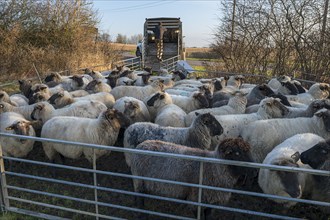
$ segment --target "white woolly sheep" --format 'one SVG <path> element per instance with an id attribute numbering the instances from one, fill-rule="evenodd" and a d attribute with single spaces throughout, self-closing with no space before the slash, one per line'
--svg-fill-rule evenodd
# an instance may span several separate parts
<path id="1" fill-rule="evenodd" d="M 227 86 L 231 86 L 236 88 L 237 89 L 241 88 L 239 87 L 243 84 L 243 80 L 246 78 L 242 75 L 232 75 L 234 76 L 230 76 L 227 81 Z"/>
<path id="2" fill-rule="evenodd" d="M 27 120 L 21 115 L 13 112 L 0 113 L 0 131 L 4 133 L 8 133 L 27 136 L 35 136 L 35 132 L 32 126 L 34 123 Z M 25 157 L 33 148 L 34 140 L 30 140 L 15 138 L 0 136 L 0 144 L 2 148 L 4 156 Z"/>
<path id="3" fill-rule="evenodd" d="M 227 105 L 215 108 L 201 109 L 193 111 L 188 114 L 185 119 L 186 126 L 189 126 L 196 117 L 196 113 L 202 114 L 203 113 L 210 113 L 214 115 L 219 115 L 238 114 L 243 114 L 245 111 L 247 102 L 246 95 L 247 94 L 241 93 L 239 90 L 232 95 L 234 96 L 229 99 L 229 101 Z"/>
<path id="4" fill-rule="evenodd" d="M 316 83 L 312 85 L 306 93 L 302 93 L 295 96 L 291 95 L 289 95 L 287 96 L 289 100 L 289 101 L 293 101 L 308 105 L 313 101 L 316 99 L 327 99 L 330 93 L 329 92 L 330 87 L 328 83 Z"/>
<path id="5" fill-rule="evenodd" d="M 199 172 L 200 163 L 197 161 L 169 158 L 170 157 L 157 157 L 148 155 L 134 154 L 132 157 L 132 162 L 131 171 L 133 175 L 170 180 L 189 183 L 198 184 L 200 176 Z M 141 150 L 154 151 L 203 157 L 215 158 L 229 160 L 252 162 L 249 145 L 239 138 L 236 139 L 226 139 L 213 151 L 198 149 L 167 142 L 152 140 L 145 141 L 138 145 L 137 149 Z M 241 167 L 211 163 L 205 163 L 203 169 L 203 184 L 209 186 L 227 188 L 233 188 L 238 181 L 240 177 L 253 178 L 256 174 L 256 170 L 252 168 Z M 192 201 L 198 201 L 198 188 L 179 185 L 166 184 L 158 182 L 148 181 L 141 179 L 133 179 L 134 191 L 141 193 L 148 193 L 156 195 Z M 202 200 L 208 204 L 219 205 L 226 205 L 231 196 L 230 192 L 207 190 L 203 189 Z M 138 207 L 143 209 L 144 204 L 143 197 L 137 197 Z M 212 213 L 210 209 L 203 209 L 205 218 L 206 219 L 210 218 Z"/>
<path id="6" fill-rule="evenodd" d="M 6 102 L 0 102 L 0 113 L 7 112 L 14 112 L 20 114 L 27 120 L 32 120 L 31 117 L 30 117 L 35 105 L 35 104 L 30 105 L 22 106 L 17 107 L 10 104 Z"/>
<path id="7" fill-rule="evenodd" d="M 127 96 L 133 97 L 138 99 L 142 101 L 147 97 L 156 92 L 162 91 L 164 88 L 164 86 L 162 82 L 157 80 L 148 85 L 143 87 L 129 86 L 120 86 L 113 88 L 110 94 L 112 94 L 116 100 L 122 97 Z"/>
<path id="8" fill-rule="evenodd" d="M 210 105 L 209 104 L 208 100 L 203 93 L 199 92 L 194 92 L 196 93 L 192 93 L 189 97 L 177 95 L 171 95 L 171 96 L 173 103 L 174 104 L 178 106 L 182 109 L 188 114 L 188 113 L 198 109 L 205 108 L 206 108 Z"/>
<path id="9" fill-rule="evenodd" d="M 206 113 L 198 116 L 194 121 L 191 126 L 187 128 L 169 127 L 163 127 L 153 123 L 142 122 L 133 124 L 127 128 L 124 134 L 124 139 L 123 143 L 124 147 L 130 148 L 134 148 L 140 143 L 146 140 L 159 140 L 176 143 L 195 148 L 210 149 L 211 145 L 211 137 L 222 134 L 223 129 L 220 123 L 215 119 L 213 115 Z M 130 167 L 129 154 L 125 154 L 126 162 Z"/>
<path id="10" fill-rule="evenodd" d="M 289 118 L 306 117 L 311 117 L 318 111 L 323 108 L 325 108 L 330 109 L 330 103 L 328 103 L 325 99 L 321 100 L 317 99 L 310 103 L 307 108 L 302 108 L 288 107 L 289 111 L 289 112 L 285 117 L 285 118 Z"/>
<path id="11" fill-rule="evenodd" d="M 107 92 L 109 93 L 111 91 L 111 87 L 106 83 L 99 79 L 95 79 L 93 80 L 86 85 L 85 90 L 89 92 L 90 93 Z"/>
<path id="12" fill-rule="evenodd" d="M 286 139 L 294 135 L 301 133 L 314 133 L 324 138 L 330 138 L 330 110 L 322 109 L 314 114 L 313 118 L 307 118 L 303 117 L 290 119 L 275 119 L 261 120 L 253 122 L 248 125 L 242 131 L 240 135 L 246 141 L 250 143 L 251 147 L 251 152 L 255 159 L 255 161 L 261 163 L 269 152 L 277 145 L 284 141 Z"/>
<path id="13" fill-rule="evenodd" d="M 111 146 L 116 142 L 120 128 L 128 125 L 129 119 L 120 112 L 113 109 L 108 109 L 100 114 L 98 118 L 94 119 L 73 117 L 55 117 L 46 122 L 42 128 L 41 135 L 42 138 L 47 138 L 78 142 Z M 79 158 L 83 154 L 91 163 L 93 160 L 93 149 L 91 148 L 81 147 L 73 145 L 68 145 L 56 143 L 43 142 L 43 148 L 49 160 L 53 161 L 57 152 L 66 157 L 73 159 Z M 94 149 L 96 157 L 96 159 L 111 152 L 107 150 Z"/>
<path id="14" fill-rule="evenodd" d="M 18 103 L 12 98 L 8 95 L 8 93 L 2 90 L 0 90 L 0 101 L 9 103 L 10 104 L 14 106 L 19 106 L 19 103 Z M 27 104 L 26 102 L 25 105 Z"/>
<path id="15" fill-rule="evenodd" d="M 116 101 L 113 107 L 113 108 L 118 110 L 118 111 L 122 112 L 129 118 L 131 122 L 130 124 L 132 124 L 138 122 L 149 122 L 150 120 L 150 115 L 148 110 L 146 106 L 142 101 L 132 97 L 128 97 L 126 96 L 116 100 Z"/>
<path id="16" fill-rule="evenodd" d="M 174 104 L 173 103 L 171 96 L 167 93 L 162 92 L 158 92 L 153 95 L 147 102 L 147 106 L 151 106 L 154 107 L 157 112 L 157 114 L 154 121 L 155 123 L 161 126 L 180 127 L 185 127 L 185 121 L 184 121 L 187 114 L 181 108 Z"/>
<path id="17" fill-rule="evenodd" d="M 119 77 L 117 80 L 116 86 L 134 86 L 136 81 L 137 80 L 130 79 L 132 78 L 124 77 Z"/>
<path id="18" fill-rule="evenodd" d="M 115 102 L 115 101 L 114 97 L 110 94 L 106 92 L 101 92 L 81 97 L 73 98 L 68 91 L 62 91 L 55 94 L 51 97 L 49 99 L 50 104 L 54 105 L 55 108 L 60 108 L 78 101 L 86 100 L 93 101 L 97 101 L 101 102 L 107 106 L 108 108 L 112 108 Z"/>
<path id="19" fill-rule="evenodd" d="M 223 126 L 224 131 L 223 134 L 216 138 L 212 138 L 214 143 L 218 143 L 222 140 L 229 137 L 238 137 L 242 129 L 243 129 L 250 123 L 255 121 L 260 120 L 275 118 L 282 118 L 287 115 L 289 110 L 281 103 L 279 99 L 270 98 L 266 98 L 261 101 L 258 111 L 256 113 L 246 114 L 224 115 L 216 115 L 215 117 L 219 123 Z"/>
<path id="20" fill-rule="evenodd" d="M 260 186 L 264 193 L 295 198 L 300 198 L 307 194 L 310 194 L 312 187 L 311 175 L 306 173 L 301 173 L 282 171 L 278 171 L 266 169 L 260 169 L 258 179 L 259 186 Z M 267 164 L 293 167 L 308 168 L 312 168 L 308 165 L 303 165 L 299 159 L 299 154 L 309 149 L 320 141 L 325 140 L 321 137 L 311 133 L 304 133 L 295 135 L 287 139 L 277 146 L 269 153 L 267 155 L 262 164 Z M 275 202 L 282 203 L 287 207 L 294 206 L 296 202 L 274 199 Z"/>
<path id="21" fill-rule="evenodd" d="M 86 101 L 81 101 L 75 102 L 70 105 L 66 106 L 65 108 L 55 109 L 52 105 L 47 102 L 36 103 L 33 110 L 31 114 L 31 118 L 34 120 L 41 120 L 42 124 L 46 122 L 52 118 L 58 116 L 71 116 L 89 118 L 97 118 L 101 112 L 105 111 L 107 108 L 103 103 L 96 101 L 92 101 L 84 100 Z"/>

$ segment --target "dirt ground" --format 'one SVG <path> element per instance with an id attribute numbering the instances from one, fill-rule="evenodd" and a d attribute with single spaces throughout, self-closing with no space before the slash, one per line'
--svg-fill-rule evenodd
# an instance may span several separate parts
<path id="1" fill-rule="evenodd" d="M 255 197 L 232 194 L 231 200 L 227 206 L 262 212 L 301 218 L 306 219 L 312 219 L 325 220 L 330 218 L 323 213 L 320 208 L 311 205 L 299 204 L 287 210 L 281 205 L 266 199 Z M 7 175 L 7 183 L 12 186 L 25 187 L 31 189 L 55 193 L 62 195 L 76 197 L 93 201 L 94 199 L 94 190 L 81 187 L 77 185 L 66 185 Z M 89 173 L 52 168 L 18 162 L 12 162 L 10 170 L 16 172 L 51 178 L 53 178 L 85 184 L 93 185 L 93 175 Z M 99 213 L 103 215 L 110 215 L 118 218 L 133 219 L 137 219 L 140 217 L 137 212 L 122 209 L 118 206 L 124 206 L 136 208 L 134 196 L 126 195 L 115 192 L 105 191 L 99 190 L 97 198 L 99 202 L 109 204 L 106 206 L 99 206 Z M 9 189 L 9 195 L 30 200 L 47 203 L 70 208 L 91 212 L 95 212 L 95 206 L 91 204 L 82 203 L 61 198 L 57 198 Z M 186 205 L 171 203 L 157 200 L 145 199 L 145 209 L 155 211 L 194 218 L 193 212 Z M 118 173 L 126 174 L 130 174 L 130 168 L 126 165 L 123 153 L 111 152 L 110 156 L 104 156 L 97 161 L 97 169 Z M 75 214 L 71 212 L 57 210 L 11 200 L 10 203 L 13 206 L 58 216 L 74 219 L 95 219 L 95 217 L 85 215 Z M 130 178 L 102 175 L 97 174 L 97 186 L 130 191 L 134 191 L 132 181 Z M 227 212 L 217 210 L 213 214 L 214 219 L 251 219 L 262 220 L 269 218 L 258 217 L 250 215 Z M 40 143 L 36 142 L 35 146 L 32 152 L 28 155 L 28 159 L 48 162 L 44 154 Z M 89 168 L 93 168 L 86 159 L 82 158 L 78 160 L 64 159 L 63 164 L 65 165 Z M 255 181 L 251 191 L 262 192 Z M 150 215 L 147 219 L 168 219 L 153 215 Z M 6 169 L 9 170 L 9 164 L 6 160 Z M 123 146 L 118 141 L 115 146 Z"/>

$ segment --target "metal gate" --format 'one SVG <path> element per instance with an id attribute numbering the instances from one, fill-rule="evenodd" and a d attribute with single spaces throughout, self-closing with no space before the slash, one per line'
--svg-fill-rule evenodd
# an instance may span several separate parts
<path id="1" fill-rule="evenodd" d="M 16 135 L 5 133 L 0 133 L 1 138 L 6 137 L 35 140 L 37 144 L 26 160 L 2 155 L 1 147 L 0 149 L 1 185 L 2 198 L 1 203 L 2 211 L 19 213 L 46 219 L 138 219 L 141 213 L 148 215 L 152 219 L 201 219 L 201 209 L 206 207 L 221 211 L 218 217 L 227 216 L 222 212 L 230 212 L 240 219 L 253 219 L 259 217 L 278 219 L 301 219 L 296 216 L 286 216 L 277 213 L 273 214 L 254 209 L 246 209 L 238 207 L 231 207 L 225 204 L 207 204 L 201 200 L 204 190 L 231 192 L 233 197 L 238 195 L 247 199 L 252 198 L 266 202 L 265 198 L 272 199 L 278 199 L 296 202 L 309 205 L 330 207 L 330 203 L 325 202 L 291 198 L 238 189 L 215 187 L 202 184 L 204 163 L 210 163 L 277 170 L 292 172 L 302 172 L 317 175 L 330 176 L 329 171 L 314 170 L 236 161 L 200 157 L 124 148 L 112 146 L 105 146 L 25 136 Z M 152 156 L 176 158 L 182 160 L 194 160 L 200 162 L 199 179 L 198 184 L 131 175 L 125 163 L 123 153 L 134 153 Z M 101 164 L 96 161 L 94 156 L 92 165 L 83 159 L 73 161 L 69 160 L 62 164 L 48 162 L 43 154 L 40 142 L 52 142 L 96 149 L 105 149 L 111 151 L 110 156 L 103 158 Z M 149 194 L 134 192 L 131 182 L 133 178 L 198 188 L 198 201 L 183 200 Z M 143 197 L 149 200 L 143 210 L 135 205 L 135 197 Z M 187 204 L 194 207 L 194 214 L 188 213 L 186 208 Z M 118 164 L 125 164 L 119 169 Z"/>

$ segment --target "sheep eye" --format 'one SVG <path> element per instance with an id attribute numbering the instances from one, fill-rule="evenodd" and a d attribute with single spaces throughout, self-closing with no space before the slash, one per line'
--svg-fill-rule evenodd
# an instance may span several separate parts
<path id="1" fill-rule="evenodd" d="M 328 153 L 327 150 L 323 149 L 321 151 L 322 154 L 327 154 Z"/>
<path id="2" fill-rule="evenodd" d="M 205 119 L 204 124 L 209 124 L 209 122 L 210 121 L 206 120 Z"/>

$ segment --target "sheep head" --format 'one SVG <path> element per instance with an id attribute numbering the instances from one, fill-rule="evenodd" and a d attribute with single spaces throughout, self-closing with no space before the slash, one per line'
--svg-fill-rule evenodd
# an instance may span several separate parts
<path id="1" fill-rule="evenodd" d="M 281 103 L 281 100 L 277 98 L 265 98 L 267 99 L 263 99 L 260 104 L 260 107 L 264 109 L 268 116 L 269 116 L 272 118 L 281 118 L 289 113 L 289 109 Z"/>
<path id="2" fill-rule="evenodd" d="M 319 169 L 327 160 L 330 160 L 330 139 L 326 140 L 328 141 L 322 141 L 318 143 L 311 148 L 307 150 L 302 153 L 300 158 L 302 163 L 310 165 L 311 167 L 315 169 Z"/>
<path id="3" fill-rule="evenodd" d="M 52 95 L 48 100 L 49 103 L 53 105 L 56 105 L 56 102 L 59 98 L 64 97 L 64 91 L 59 91 L 61 92 L 58 92 Z"/>
<path id="4" fill-rule="evenodd" d="M 76 83 L 78 87 L 82 87 L 84 85 L 83 76 L 81 75 L 74 75 L 68 78 L 72 79 L 72 81 Z"/>
<path id="5" fill-rule="evenodd" d="M 199 108 L 205 108 L 209 107 L 209 102 L 208 100 L 203 93 L 199 92 L 193 94 L 193 98 L 196 99 L 199 103 Z"/>
<path id="6" fill-rule="evenodd" d="M 279 170 L 275 171 L 269 171 L 273 174 L 278 176 L 280 178 L 274 178 L 280 180 L 280 183 L 283 188 L 282 190 L 287 193 L 290 197 L 295 198 L 300 198 L 302 194 L 302 190 L 301 186 L 299 182 L 299 173 L 294 172 L 290 172 Z M 272 163 L 274 165 L 280 166 L 293 167 L 298 168 L 299 166 L 297 163 L 299 159 L 299 152 L 295 152 L 290 158 L 282 158 Z"/>
<path id="7" fill-rule="evenodd" d="M 222 141 L 218 146 L 217 148 L 219 155 L 220 158 L 228 160 L 243 161 L 249 162 L 253 162 L 252 155 L 250 149 L 251 149 L 249 143 L 245 142 L 242 138 L 238 137 L 239 138 L 227 138 Z M 249 184 L 253 182 L 253 179 L 257 176 L 257 172 L 258 170 L 254 168 L 243 167 L 231 165 L 228 165 L 229 170 L 232 175 L 236 177 L 243 177 L 243 182 L 248 181 Z"/>
<path id="8" fill-rule="evenodd" d="M 322 109 L 320 110 L 314 114 L 317 117 L 322 118 L 324 125 L 326 131 L 329 132 L 330 132 L 330 110 L 324 109 Z"/>
<path id="9" fill-rule="evenodd" d="M 262 84 L 257 86 L 256 89 L 258 89 L 260 93 L 264 96 L 269 96 L 274 94 L 273 90 L 266 84 L 264 83 Z"/>
<path id="10" fill-rule="evenodd" d="M 20 120 L 16 121 L 5 129 L 8 131 L 13 131 L 14 134 L 28 136 L 30 131 L 30 127 L 32 124 L 32 122 L 25 120 Z M 19 140 L 23 145 L 27 140 L 25 139 L 19 139 Z"/>
<path id="11" fill-rule="evenodd" d="M 289 89 L 289 94 L 291 95 L 295 95 L 299 94 L 299 92 L 297 88 L 294 83 L 293 83 L 289 81 L 285 82 L 281 82 L 281 85 L 287 89 L 288 91 Z"/>
<path id="12" fill-rule="evenodd" d="M 125 101 L 125 107 L 124 114 L 130 117 L 130 118 L 134 118 L 136 115 L 136 111 L 141 108 L 140 107 L 139 104 L 135 101 Z"/>
<path id="13" fill-rule="evenodd" d="M 211 136 L 215 136 L 220 135 L 223 133 L 223 128 L 221 125 L 211 113 L 208 113 L 200 114 L 196 112 L 195 113 L 196 117 L 192 125 L 191 126 L 197 127 L 201 127 L 200 130 L 203 130 L 208 132 Z"/>
<path id="14" fill-rule="evenodd" d="M 101 116 L 105 118 L 110 125 L 116 130 L 118 131 L 121 127 L 125 128 L 129 126 L 130 125 L 130 121 L 128 117 L 121 112 L 115 109 L 109 109 L 102 113 L 101 112 Z"/>

